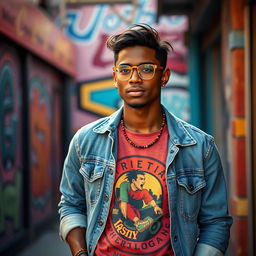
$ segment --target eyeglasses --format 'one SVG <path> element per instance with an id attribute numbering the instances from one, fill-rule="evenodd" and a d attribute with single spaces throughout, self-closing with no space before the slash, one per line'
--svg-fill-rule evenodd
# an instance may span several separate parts
<path id="1" fill-rule="evenodd" d="M 125 81 L 130 79 L 133 73 L 133 69 L 137 69 L 137 72 L 140 78 L 144 80 L 149 80 L 153 78 L 156 70 L 163 70 L 164 68 L 160 66 L 158 66 L 154 64 L 139 64 L 141 65 L 133 66 L 125 65 L 121 65 L 117 67 L 113 67 L 113 71 L 116 72 L 118 80 Z"/>

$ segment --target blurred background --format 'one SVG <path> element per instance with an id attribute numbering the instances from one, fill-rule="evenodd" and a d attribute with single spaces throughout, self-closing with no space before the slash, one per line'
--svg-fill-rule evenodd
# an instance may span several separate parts
<path id="1" fill-rule="evenodd" d="M 162 102 L 171 112 L 214 136 L 221 155 L 229 192 L 230 212 L 234 219 L 229 248 L 227 255 L 236 256 L 256 255 L 256 136 L 254 132 L 256 128 L 256 1 L 234 0 L 103 0 L 96 1 L 74 0 L 0 0 L 0 254 L 13 256 L 48 255 L 70 255 L 68 248 L 58 237 L 58 222 L 57 205 L 60 196 L 58 188 L 62 171 L 62 165 L 71 137 L 81 126 L 113 112 L 123 104 L 113 84 L 112 76 L 113 54 L 106 48 L 105 43 L 109 35 L 119 33 L 132 23 L 147 23 L 158 30 L 162 38 L 172 43 L 174 51 L 169 54 L 168 63 L 172 73 L 169 83 L 162 91 Z"/>

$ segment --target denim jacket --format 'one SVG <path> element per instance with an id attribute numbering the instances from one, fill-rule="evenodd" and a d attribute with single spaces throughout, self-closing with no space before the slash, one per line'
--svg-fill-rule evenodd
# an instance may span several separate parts
<path id="1" fill-rule="evenodd" d="M 166 165 L 166 179 L 168 192 L 171 228 L 171 243 L 176 256 L 215 256 L 223 255 L 227 248 L 229 239 L 229 231 L 233 219 L 228 215 L 226 186 L 220 158 L 212 137 L 193 126 L 179 119 L 170 113 L 163 107 L 166 114 L 169 134 L 169 138 Z M 62 195 L 59 205 L 60 223 L 60 235 L 64 241 L 67 234 L 71 229 L 79 226 L 86 228 L 86 235 L 85 239 L 90 256 L 94 254 L 97 243 L 104 229 L 108 217 L 113 189 L 117 156 L 117 128 L 123 111 L 122 108 L 110 116 L 100 119 L 81 128 L 72 139 L 67 156 L 64 163 L 64 168 L 60 188 Z"/>

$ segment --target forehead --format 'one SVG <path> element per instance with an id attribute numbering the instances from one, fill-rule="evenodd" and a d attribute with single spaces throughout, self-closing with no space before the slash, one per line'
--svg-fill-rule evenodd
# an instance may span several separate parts
<path id="1" fill-rule="evenodd" d="M 117 65 L 124 64 L 137 65 L 143 63 L 147 63 L 160 64 L 159 60 L 156 58 L 155 54 L 155 50 L 151 48 L 143 46 L 134 46 L 130 47 L 127 47 L 123 49 L 119 52 L 118 57 L 116 64 Z"/>
<path id="2" fill-rule="evenodd" d="M 145 178 L 143 174 L 139 174 L 138 173 L 137 178 L 141 178 L 139 179 L 144 178 Z"/>

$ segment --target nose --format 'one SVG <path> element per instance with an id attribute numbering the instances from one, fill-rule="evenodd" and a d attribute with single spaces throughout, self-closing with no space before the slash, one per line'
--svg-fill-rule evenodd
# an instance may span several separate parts
<path id="1" fill-rule="evenodd" d="M 131 71 L 131 76 L 129 80 L 131 81 L 129 82 L 135 82 L 142 79 L 141 78 L 139 75 L 138 70 L 137 68 L 133 68 L 132 73 Z"/>

